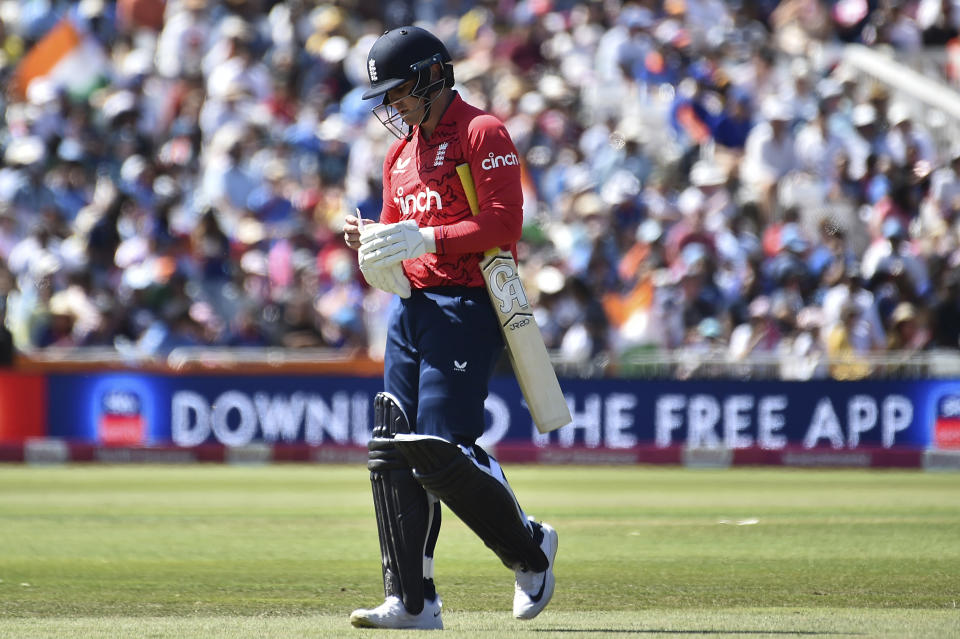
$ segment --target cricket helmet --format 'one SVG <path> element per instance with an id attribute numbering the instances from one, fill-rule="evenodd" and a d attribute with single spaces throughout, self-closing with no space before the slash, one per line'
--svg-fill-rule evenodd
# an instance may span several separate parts
<path id="1" fill-rule="evenodd" d="M 435 36 L 424 29 L 414 26 L 402 26 L 386 32 L 375 41 L 368 54 L 367 68 L 370 86 L 363 94 L 363 100 L 379 96 L 411 79 L 420 79 L 422 73 L 427 72 L 425 80 L 429 80 L 429 69 L 432 64 L 439 63 L 446 69 L 452 59 L 444 44 Z"/>
<path id="2" fill-rule="evenodd" d="M 454 81 L 452 59 L 444 44 L 435 36 L 422 28 L 411 26 L 403 26 L 388 31 L 378 38 L 369 51 L 367 69 L 371 87 L 363 93 L 363 100 L 382 96 L 382 103 L 373 109 L 374 113 L 385 127 L 399 138 L 412 136 L 413 126 L 409 124 L 405 133 L 401 114 L 387 102 L 387 93 L 411 80 L 415 82 L 408 95 L 422 99 L 421 124 L 428 119 L 433 102 L 444 87 L 453 87 Z M 432 76 L 431 69 L 436 63 L 442 66 L 442 72 L 439 78 Z"/>

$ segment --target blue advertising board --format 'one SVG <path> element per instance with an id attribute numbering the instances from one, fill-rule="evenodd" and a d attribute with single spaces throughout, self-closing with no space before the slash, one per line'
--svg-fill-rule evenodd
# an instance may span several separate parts
<path id="1" fill-rule="evenodd" d="M 514 379 L 495 377 L 487 403 L 488 429 L 481 443 L 488 445 L 511 442 L 548 446 L 622 449 L 640 445 L 663 447 L 778 449 L 788 447 L 851 449 L 865 447 L 960 448 L 956 435 L 960 418 L 960 380 L 863 381 L 859 382 L 691 381 L 604 379 L 566 379 L 561 382 L 575 422 L 546 436 L 536 432 Z M 49 436 L 109 445 L 175 445 L 189 447 L 212 442 L 234 447 L 255 442 L 296 442 L 310 444 L 366 444 L 372 422 L 372 397 L 382 388 L 380 379 L 366 377 L 201 375 L 121 373 L 63 374 L 49 376 Z"/>

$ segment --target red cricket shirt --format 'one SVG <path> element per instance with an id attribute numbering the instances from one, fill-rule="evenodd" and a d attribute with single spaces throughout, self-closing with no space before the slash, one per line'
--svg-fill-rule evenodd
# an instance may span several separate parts
<path id="1" fill-rule="evenodd" d="M 400 139 L 389 150 L 383 168 L 383 208 L 380 221 L 387 224 L 413 218 L 420 227 L 434 226 L 437 251 L 402 263 L 413 288 L 459 285 L 480 287 L 484 285 L 479 265 L 484 251 L 495 246 L 511 250 L 516 258 L 516 243 L 522 231 L 522 207 L 521 172 L 519 155 L 502 122 L 494 116 L 468 104 L 456 93 L 430 138 L 424 140 L 418 127 L 410 140 Z M 476 217 L 472 214 L 455 166 L 468 162 L 476 186 L 480 212 Z"/>

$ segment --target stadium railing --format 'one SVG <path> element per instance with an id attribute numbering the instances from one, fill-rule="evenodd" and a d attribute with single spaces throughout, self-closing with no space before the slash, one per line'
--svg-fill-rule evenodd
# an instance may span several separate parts
<path id="1" fill-rule="evenodd" d="M 550 355 L 559 376 L 571 378 L 722 379 L 774 379 L 797 380 L 820 379 L 935 379 L 960 377 L 960 351 L 953 349 L 936 349 L 921 351 L 891 351 L 848 358 L 830 358 L 823 356 L 804 358 L 774 353 L 756 353 L 743 360 L 733 360 L 723 351 L 704 352 L 698 349 L 676 349 L 671 351 L 651 350 L 630 353 L 617 357 L 605 354 L 586 361 L 568 359 L 555 352 Z M 156 372 L 227 372 L 233 374 L 312 374 L 378 376 L 382 373 L 382 362 L 368 356 L 361 350 L 255 348 L 185 347 L 175 349 L 165 356 L 135 357 L 107 348 L 50 348 L 18 356 L 13 369 L 28 372 L 66 372 L 109 369 L 140 370 Z"/>

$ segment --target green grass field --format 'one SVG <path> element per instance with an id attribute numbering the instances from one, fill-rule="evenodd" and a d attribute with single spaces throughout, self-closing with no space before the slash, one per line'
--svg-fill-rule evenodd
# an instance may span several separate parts
<path id="1" fill-rule="evenodd" d="M 660 468 L 550 467 L 512 466 L 507 473 L 527 512 L 554 523 L 560 534 L 556 595 L 548 610 L 530 623 L 511 619 L 512 575 L 449 511 L 445 511 L 436 567 L 448 635 L 467 637 L 572 637 L 673 636 L 960 637 L 960 474 L 762 469 L 707 471 Z M 362 466 L 91 466 L 33 467 L 0 465 L 0 638 L 131 637 L 221 638 L 366 637 L 392 634 L 350 628 L 347 615 L 354 607 L 374 605 L 382 599 L 378 548 L 366 473 Z"/>

